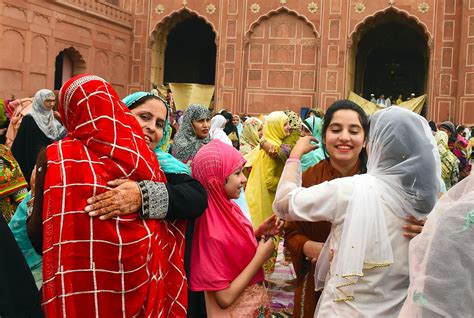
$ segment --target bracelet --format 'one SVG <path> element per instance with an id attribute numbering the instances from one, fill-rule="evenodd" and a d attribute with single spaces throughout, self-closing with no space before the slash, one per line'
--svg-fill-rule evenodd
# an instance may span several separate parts
<path id="1" fill-rule="evenodd" d="M 141 193 L 142 201 L 142 208 L 139 214 L 142 219 L 148 219 L 149 217 L 149 194 L 144 181 L 138 181 L 137 183 L 139 187 Z"/>

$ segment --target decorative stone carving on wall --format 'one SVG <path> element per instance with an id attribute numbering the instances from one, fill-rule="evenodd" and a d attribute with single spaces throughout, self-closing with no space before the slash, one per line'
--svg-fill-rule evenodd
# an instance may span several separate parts
<path id="1" fill-rule="evenodd" d="M 228 43 L 226 47 L 225 58 L 225 62 L 231 62 L 231 63 L 235 62 L 235 44 L 231 43 L 229 45 Z"/>
<path id="2" fill-rule="evenodd" d="M 430 8 L 429 4 L 425 2 L 423 2 L 418 5 L 418 10 L 419 12 L 424 14 L 428 12 Z"/>
<path id="3" fill-rule="evenodd" d="M 163 14 L 165 10 L 165 6 L 162 4 L 158 4 L 155 8 L 155 13 L 159 15 Z"/>
<path id="4" fill-rule="evenodd" d="M 268 73 L 268 81 L 267 86 L 268 88 L 281 89 L 286 89 L 293 90 L 294 88 L 294 83 L 293 79 L 294 75 L 294 71 L 273 70 L 269 70 Z"/>
<path id="5" fill-rule="evenodd" d="M 316 72 L 314 71 L 301 71 L 300 80 L 300 87 L 298 87 L 302 90 L 305 90 L 314 91 L 315 87 L 315 80 Z"/>
<path id="6" fill-rule="evenodd" d="M 127 43 L 124 39 L 117 37 L 115 37 L 113 43 L 113 49 L 114 51 L 123 52 L 128 52 L 128 48 Z"/>
<path id="7" fill-rule="evenodd" d="M 110 36 L 106 33 L 99 31 L 97 31 L 96 34 L 96 40 L 103 42 L 110 42 Z"/>
<path id="8" fill-rule="evenodd" d="M 249 62 L 252 63 L 263 63 L 263 44 L 250 44 L 249 48 Z"/>
<path id="9" fill-rule="evenodd" d="M 317 3 L 314 2 L 310 2 L 307 7 L 309 12 L 312 13 L 312 14 L 317 12 L 318 8 L 318 7 Z"/>
<path id="10" fill-rule="evenodd" d="M 354 5 L 355 12 L 360 14 L 364 12 L 366 8 L 365 4 L 363 2 L 359 2 Z"/>
<path id="11" fill-rule="evenodd" d="M 262 71 L 260 70 L 249 70 L 248 75 L 248 87 L 251 88 L 261 88 L 262 86 Z"/>
<path id="12" fill-rule="evenodd" d="M 208 4 L 206 7 L 206 12 L 211 15 L 215 13 L 216 11 L 216 6 L 213 4 Z"/>
<path id="13" fill-rule="evenodd" d="M 292 39 L 296 38 L 296 25 L 295 21 L 287 21 L 280 19 L 277 18 L 279 17 L 275 17 L 275 21 L 271 23 L 269 37 L 272 38 L 292 38 Z"/>
<path id="14" fill-rule="evenodd" d="M 227 20 L 226 37 L 229 38 L 235 38 L 236 36 L 236 21 L 234 20 Z"/>
<path id="15" fill-rule="evenodd" d="M 227 68 L 226 70 L 225 68 L 224 83 L 224 87 L 231 88 L 233 87 L 234 83 L 234 70 L 231 68 Z"/>
<path id="16" fill-rule="evenodd" d="M 327 73 L 326 90 L 329 91 L 337 91 L 337 80 L 338 72 L 336 71 L 328 71 Z"/>
<path id="17" fill-rule="evenodd" d="M 4 16 L 9 17 L 26 22 L 27 20 L 27 13 L 25 9 L 20 7 L 15 6 L 10 4 L 4 4 L 3 15 Z"/>
<path id="18" fill-rule="evenodd" d="M 314 44 L 307 44 L 302 45 L 301 62 L 299 63 L 303 64 L 310 65 L 315 65 L 316 63 L 316 45 Z"/>
<path id="19" fill-rule="evenodd" d="M 34 12 L 33 17 L 33 23 L 43 25 L 49 25 L 50 17 L 46 15 L 36 12 Z"/>
<path id="20" fill-rule="evenodd" d="M 277 64 L 294 65 L 295 61 L 295 46 L 290 44 L 289 45 L 283 44 L 278 45 L 270 44 L 269 47 L 269 56 L 268 63 L 271 64 Z"/>
<path id="21" fill-rule="evenodd" d="M 250 5 L 250 8 L 251 12 L 255 14 L 259 12 L 260 10 L 260 5 L 258 3 L 254 3 Z"/>
<path id="22" fill-rule="evenodd" d="M 451 93 L 451 75 L 449 74 L 441 74 L 440 77 L 440 95 L 449 96 Z"/>
<path id="23" fill-rule="evenodd" d="M 465 94 L 468 95 L 474 95 L 474 72 L 468 72 L 466 73 L 465 86 Z"/>
<path id="24" fill-rule="evenodd" d="M 466 65 L 464 66 L 474 66 L 474 43 L 472 43 L 467 45 L 467 52 Z"/>

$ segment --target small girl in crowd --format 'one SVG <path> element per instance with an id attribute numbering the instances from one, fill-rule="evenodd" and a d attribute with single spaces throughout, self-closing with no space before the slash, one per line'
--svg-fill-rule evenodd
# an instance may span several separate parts
<path id="1" fill-rule="evenodd" d="M 206 307 L 208 317 L 251 317 L 260 315 L 269 316 L 269 302 L 266 289 L 263 284 L 264 280 L 262 265 L 272 254 L 274 249 L 273 240 L 267 236 L 278 234 L 283 224 L 274 216 L 269 218 L 254 232 L 252 225 L 239 208 L 231 199 L 238 198 L 246 182 L 242 169 L 245 161 L 236 149 L 218 140 L 213 140 L 199 150 L 194 159 L 192 165 L 193 177 L 202 183 L 208 194 L 208 207 L 204 214 L 196 220 L 191 257 L 191 271 L 190 286 L 192 290 L 205 292 Z"/>

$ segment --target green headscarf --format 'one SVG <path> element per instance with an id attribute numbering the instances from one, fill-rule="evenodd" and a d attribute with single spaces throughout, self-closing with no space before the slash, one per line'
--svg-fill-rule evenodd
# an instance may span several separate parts
<path id="1" fill-rule="evenodd" d="M 311 129 L 312 134 L 319 142 L 319 148 L 312 151 L 302 156 L 301 163 L 302 171 L 306 171 L 309 168 L 317 164 L 317 163 L 325 158 L 321 132 L 322 126 L 322 120 L 318 117 L 314 116 L 306 119 L 305 122 Z"/>

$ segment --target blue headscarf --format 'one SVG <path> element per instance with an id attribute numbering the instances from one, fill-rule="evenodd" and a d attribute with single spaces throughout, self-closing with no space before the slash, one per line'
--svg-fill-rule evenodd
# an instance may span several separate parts
<path id="1" fill-rule="evenodd" d="M 305 122 L 311 129 L 312 134 L 319 142 L 319 148 L 312 151 L 302 156 L 301 161 L 302 171 L 305 171 L 311 167 L 317 164 L 317 163 L 325 158 L 324 153 L 324 149 L 322 143 L 322 134 L 321 136 L 322 121 L 319 117 L 315 116 L 306 119 Z"/>
<path id="2" fill-rule="evenodd" d="M 171 127 L 169 123 L 169 116 L 170 110 L 165 100 L 159 96 L 153 94 L 149 92 L 136 92 L 132 94 L 127 96 L 122 100 L 129 109 L 131 107 L 142 98 L 146 96 L 154 96 L 161 101 L 162 101 L 167 109 L 167 113 L 163 130 L 163 135 L 161 139 L 155 148 L 154 151 L 161 167 L 165 173 L 186 174 L 191 175 L 189 167 L 185 164 L 175 158 L 170 154 L 164 151 L 168 148 L 169 139 L 171 132 Z"/>

